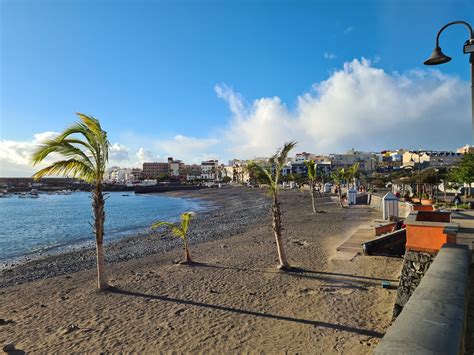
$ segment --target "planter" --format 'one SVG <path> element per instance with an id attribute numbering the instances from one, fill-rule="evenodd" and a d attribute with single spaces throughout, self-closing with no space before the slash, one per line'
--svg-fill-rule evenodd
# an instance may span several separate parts
<path id="1" fill-rule="evenodd" d="M 420 203 L 420 199 L 418 198 L 413 198 L 412 197 L 411 202 L 416 203 Z"/>
<path id="2" fill-rule="evenodd" d="M 434 200 L 430 199 L 421 199 L 421 204 L 424 205 L 432 205 L 434 202 Z"/>

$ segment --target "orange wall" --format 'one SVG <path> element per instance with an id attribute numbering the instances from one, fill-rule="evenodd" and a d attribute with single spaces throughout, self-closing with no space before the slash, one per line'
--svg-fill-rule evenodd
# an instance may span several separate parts
<path id="1" fill-rule="evenodd" d="M 377 236 L 382 234 L 389 233 L 393 231 L 397 223 L 390 223 L 385 225 L 379 226 L 375 228 L 375 232 Z"/>
<path id="2" fill-rule="evenodd" d="M 413 210 L 416 211 L 433 211 L 434 209 L 435 208 L 431 205 L 413 205 Z"/>
<path id="3" fill-rule="evenodd" d="M 440 250 L 443 244 L 448 243 L 452 244 L 456 244 L 456 235 L 448 235 L 443 232 L 445 226 L 425 226 L 407 225 L 407 233 L 406 250 L 422 251 L 427 252 L 436 252 Z"/>

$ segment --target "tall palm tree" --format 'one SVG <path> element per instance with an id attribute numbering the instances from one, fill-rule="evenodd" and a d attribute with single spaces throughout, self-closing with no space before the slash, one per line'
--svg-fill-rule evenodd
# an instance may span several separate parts
<path id="1" fill-rule="evenodd" d="M 344 208 L 342 201 L 342 194 L 341 187 L 342 183 L 347 177 L 347 172 L 343 167 L 332 172 L 331 177 L 332 180 L 335 184 L 338 190 L 338 195 L 339 203 L 341 208 Z"/>
<path id="2" fill-rule="evenodd" d="M 314 213 L 318 213 L 318 212 L 315 205 L 315 191 L 317 176 L 317 165 L 313 160 L 309 160 L 304 162 L 307 168 L 308 172 L 308 177 L 310 188 L 310 192 L 312 200 L 312 205 L 313 211 Z"/>
<path id="3" fill-rule="evenodd" d="M 157 222 L 152 225 L 151 228 L 154 229 L 162 227 L 166 227 L 170 229 L 173 235 L 182 239 L 184 246 L 184 261 L 183 263 L 187 264 L 191 264 L 192 260 L 189 252 L 189 248 L 187 235 L 189 228 L 190 221 L 194 212 L 186 212 L 181 214 L 181 224 L 179 225 L 169 222 Z"/>
<path id="4" fill-rule="evenodd" d="M 103 181 L 107 163 L 110 144 L 107 138 L 107 134 L 101 127 L 99 120 L 81 113 L 76 113 L 81 120 L 68 128 L 56 138 L 44 141 L 35 151 L 31 157 L 33 165 L 38 164 L 51 154 L 56 153 L 63 157 L 63 160 L 59 160 L 33 174 L 33 179 L 38 180 L 43 177 L 53 175 L 77 177 L 93 185 L 92 194 L 92 204 L 94 216 L 93 228 L 95 233 L 97 266 L 98 286 L 100 290 L 108 289 L 108 285 L 105 273 L 105 260 L 103 243 L 105 216 L 105 201 L 103 191 Z"/>
<path id="5" fill-rule="evenodd" d="M 279 185 L 281 170 L 285 166 L 288 154 L 294 147 L 297 143 L 293 141 L 284 144 L 283 148 L 277 151 L 269 160 L 270 166 L 266 167 L 259 165 L 254 162 L 250 162 L 247 167 L 250 173 L 253 173 L 254 175 L 260 183 L 268 184 L 272 198 L 272 204 L 271 208 L 272 216 L 272 226 L 276 241 L 279 263 L 278 269 L 287 270 L 291 269 L 286 257 L 282 242 L 282 229 L 281 212 L 279 200 Z"/>

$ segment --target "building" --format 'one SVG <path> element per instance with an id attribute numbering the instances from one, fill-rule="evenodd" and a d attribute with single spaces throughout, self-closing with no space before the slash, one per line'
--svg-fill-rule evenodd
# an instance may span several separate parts
<path id="1" fill-rule="evenodd" d="M 143 179 L 155 179 L 163 177 L 165 175 L 169 175 L 169 166 L 168 162 L 164 163 L 160 162 L 145 162 L 147 163 L 143 163 L 142 176 Z"/>
<path id="2" fill-rule="evenodd" d="M 168 160 L 169 174 L 171 178 L 183 180 L 184 175 L 182 171 L 184 166 L 184 163 L 180 160 L 175 160 L 171 157 L 168 157 Z"/>
<path id="3" fill-rule="evenodd" d="M 219 180 L 219 167 L 218 160 L 210 160 L 206 161 L 202 161 L 201 164 L 201 179 L 204 180 L 215 180 L 213 181 Z"/>
<path id="4" fill-rule="evenodd" d="M 456 164 L 462 159 L 462 154 L 448 151 L 423 151 L 408 151 L 403 154 L 403 167 L 418 167 L 418 164 L 421 164 L 421 169 L 431 167 L 433 168 L 448 167 Z"/>
<path id="5" fill-rule="evenodd" d="M 131 172 L 129 176 L 129 180 L 141 180 L 142 178 L 142 169 L 136 168 L 132 168 Z"/>
<path id="6" fill-rule="evenodd" d="M 470 153 L 474 153 L 474 146 L 470 145 L 465 145 L 467 146 L 462 147 L 458 149 L 457 148 L 457 153 L 463 154 Z"/>
<path id="7" fill-rule="evenodd" d="M 232 176 L 232 181 L 236 183 L 245 183 L 249 182 L 250 178 L 250 175 L 246 167 L 249 161 L 245 160 L 241 160 L 236 159 L 229 161 L 229 163 L 225 168 L 226 172 L 228 167 L 230 169 L 233 171 L 227 173 L 229 177 Z"/>
<path id="8" fill-rule="evenodd" d="M 201 166 L 196 164 L 191 164 L 193 165 L 183 165 L 181 172 L 181 180 L 189 181 L 200 180 L 201 178 Z"/>
<path id="9" fill-rule="evenodd" d="M 404 150 L 393 151 L 388 150 L 380 152 L 377 156 L 377 164 L 376 171 L 383 173 L 401 169 L 403 162 L 403 156 Z"/>
<path id="10" fill-rule="evenodd" d="M 366 152 L 356 151 L 352 149 L 343 154 L 331 154 L 329 157 L 333 168 L 348 168 L 352 166 L 357 163 L 359 163 L 359 169 L 367 171 L 374 171 L 377 166 L 377 159 L 375 154 L 370 152 Z"/>
<path id="11" fill-rule="evenodd" d="M 305 152 L 301 152 L 303 153 L 298 153 L 296 154 L 294 160 L 293 158 L 293 162 L 298 163 L 303 163 L 306 161 L 311 160 L 311 158 L 312 154 Z"/>

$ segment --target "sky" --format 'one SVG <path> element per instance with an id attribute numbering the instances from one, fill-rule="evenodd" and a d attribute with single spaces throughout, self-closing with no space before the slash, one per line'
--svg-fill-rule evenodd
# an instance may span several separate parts
<path id="1" fill-rule="evenodd" d="M 54 136 L 77 120 L 76 111 L 98 117 L 111 142 L 110 164 L 125 167 L 139 167 L 145 161 L 165 161 L 168 155 L 192 164 L 213 157 L 225 162 L 233 158 L 251 159 L 256 156 L 269 156 L 286 141 L 299 141 L 295 152 L 306 151 L 323 154 L 343 152 L 349 149 L 376 151 L 398 148 L 452 150 L 472 143 L 470 111 L 470 77 L 468 56 L 462 54 L 462 46 L 469 36 L 464 26 L 452 26 L 441 35 L 440 46 L 454 60 L 441 66 L 427 67 L 422 64 L 434 48 L 436 33 L 447 21 L 464 20 L 474 25 L 474 0 L 336 0 L 293 1 L 224 0 L 220 1 L 96 0 L 0 0 L 0 176 L 30 176 L 37 168 L 30 165 L 30 154 L 41 141 Z"/>

